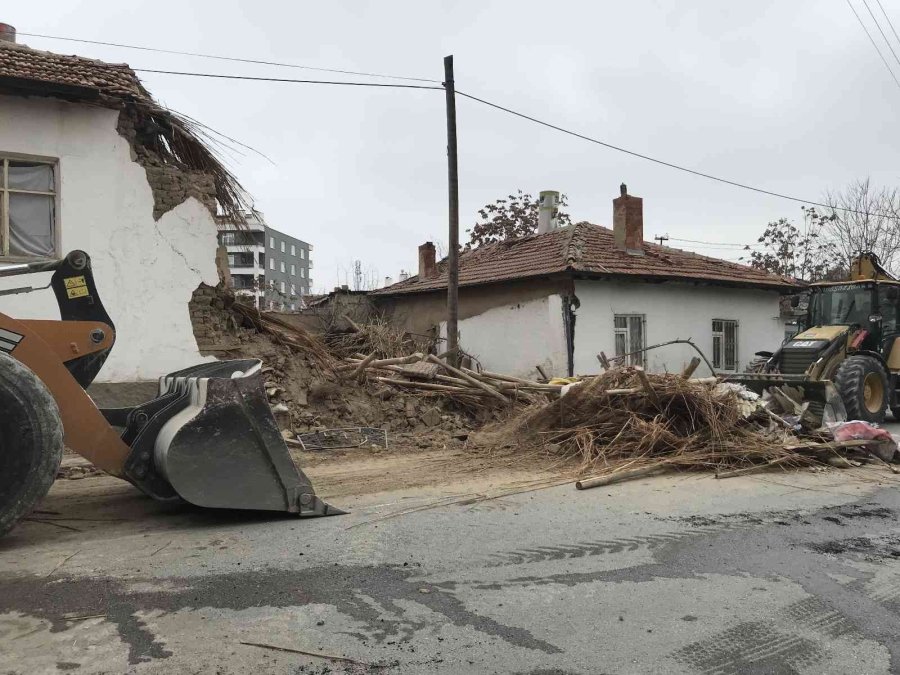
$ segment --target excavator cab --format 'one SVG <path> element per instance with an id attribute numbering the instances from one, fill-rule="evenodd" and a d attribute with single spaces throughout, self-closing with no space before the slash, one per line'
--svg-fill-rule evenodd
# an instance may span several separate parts
<path id="1" fill-rule="evenodd" d="M 157 397 L 138 406 L 99 410 L 85 390 L 99 373 L 116 340 L 115 327 L 102 304 L 94 280 L 89 255 L 76 250 L 61 260 L 0 267 L 0 277 L 52 271 L 51 285 L 60 309 L 61 321 L 17 320 L 0 312 L 0 535 L 6 532 L 48 492 L 59 466 L 64 444 L 106 472 L 127 481 L 158 501 L 186 501 L 200 507 L 284 511 L 303 516 L 335 515 L 342 512 L 318 498 L 308 478 L 293 461 L 269 407 L 258 359 L 209 362 L 161 377 Z M 0 295 L 37 290 L 24 287 L 0 291 Z"/>

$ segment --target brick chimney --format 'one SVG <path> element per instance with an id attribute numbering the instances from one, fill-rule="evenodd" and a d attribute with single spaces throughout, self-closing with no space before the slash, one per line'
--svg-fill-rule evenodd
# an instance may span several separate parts
<path id="1" fill-rule="evenodd" d="M 0 41 L 15 43 L 16 41 L 16 29 L 11 25 L 4 23 L 0 23 Z"/>
<path id="2" fill-rule="evenodd" d="M 643 221 L 642 198 L 632 196 L 627 194 L 627 186 L 623 183 L 620 187 L 620 196 L 613 200 L 613 228 L 616 247 L 632 255 L 643 255 Z"/>
<path id="3" fill-rule="evenodd" d="M 427 242 L 419 246 L 418 252 L 419 256 L 418 276 L 420 280 L 430 279 L 437 276 L 436 251 L 434 244 L 431 242 Z"/>

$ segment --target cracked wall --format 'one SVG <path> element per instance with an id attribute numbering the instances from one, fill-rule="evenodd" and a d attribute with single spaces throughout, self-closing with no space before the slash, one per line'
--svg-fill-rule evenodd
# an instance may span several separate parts
<path id="1" fill-rule="evenodd" d="M 45 99 L 0 96 L 0 152 L 55 158 L 59 161 L 59 200 L 58 223 L 63 253 L 79 247 L 91 255 L 100 295 L 117 329 L 117 342 L 97 381 L 112 382 L 151 379 L 202 361 L 192 329 L 188 307 L 193 291 L 202 283 L 214 285 L 219 281 L 216 268 L 216 227 L 202 182 L 188 186 L 162 181 L 163 191 L 152 189 L 148 177 L 154 172 L 139 163 L 127 139 L 118 133 L 119 113 L 109 109 Z M 20 318 L 59 319 L 58 309 L 50 290 L 24 295 L 0 297 L 0 311 Z M 0 288 L 47 284 L 49 274 L 5 279 Z"/>

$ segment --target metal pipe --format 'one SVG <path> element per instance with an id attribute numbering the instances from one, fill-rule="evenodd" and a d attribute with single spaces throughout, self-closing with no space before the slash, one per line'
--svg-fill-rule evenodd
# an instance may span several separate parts
<path id="1" fill-rule="evenodd" d="M 63 262 L 62 260 L 55 260 L 51 261 L 41 261 L 29 263 L 21 263 L 0 267 L 0 277 L 4 277 L 43 272 L 52 272 L 59 268 Z"/>

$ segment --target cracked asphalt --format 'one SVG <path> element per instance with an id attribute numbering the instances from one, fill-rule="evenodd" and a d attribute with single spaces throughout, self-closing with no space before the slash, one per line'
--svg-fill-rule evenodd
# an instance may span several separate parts
<path id="1" fill-rule="evenodd" d="M 0 673 L 24 673 L 847 673 L 900 673 L 900 478 L 877 468 L 844 471 L 779 473 L 717 481 L 707 475 L 662 477 L 580 492 L 567 485 L 486 500 L 447 504 L 449 497 L 472 493 L 464 479 L 452 486 L 368 495 L 338 502 L 350 515 L 302 521 L 282 516 L 215 512 L 156 504 L 108 476 L 58 482 L 36 514 L 0 543 Z"/>

